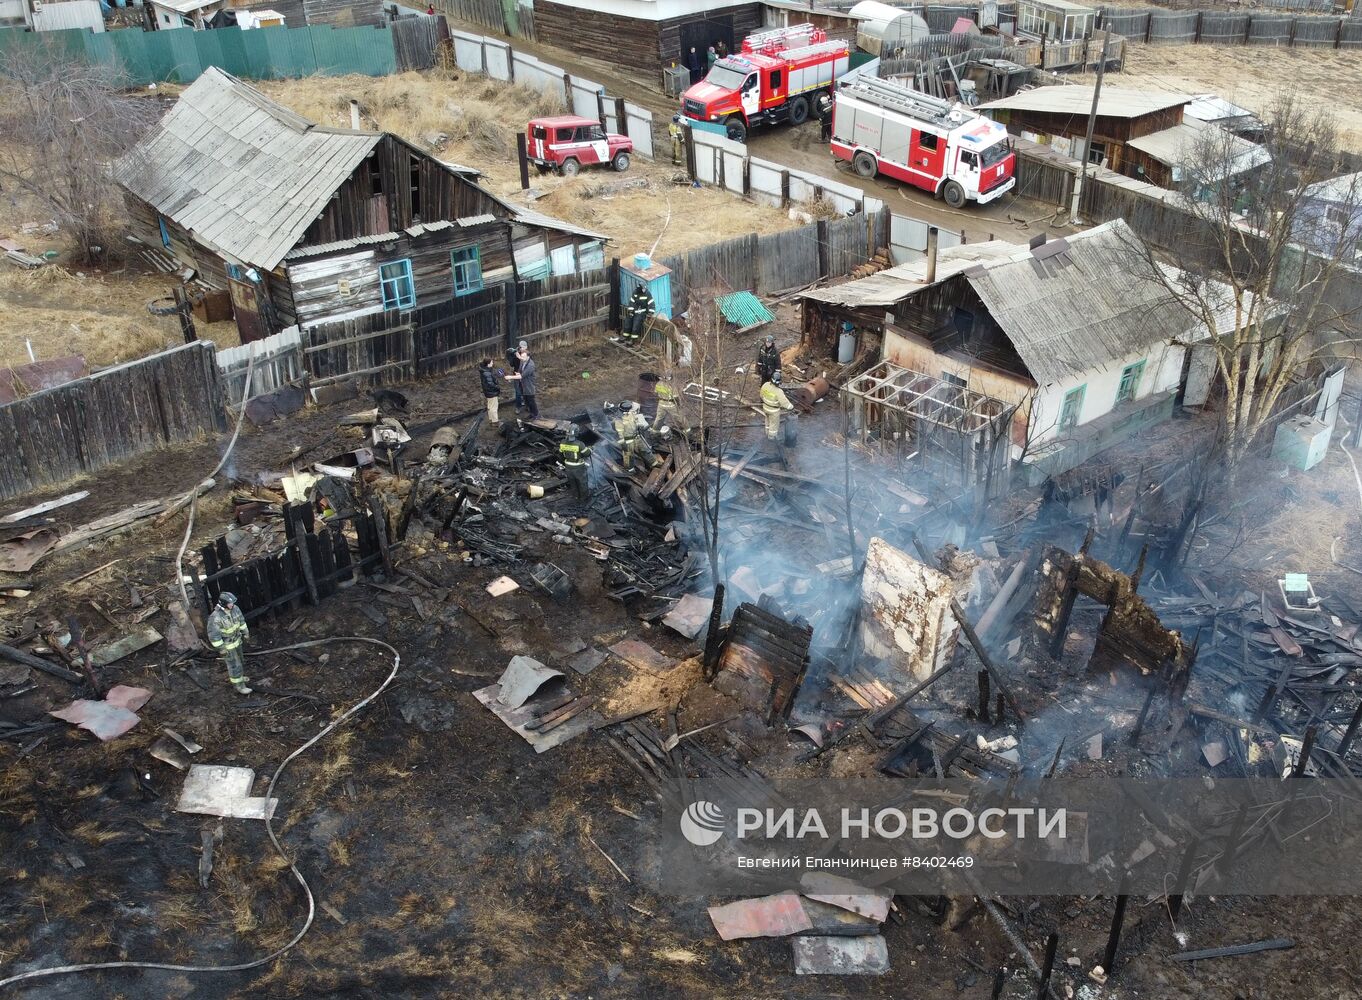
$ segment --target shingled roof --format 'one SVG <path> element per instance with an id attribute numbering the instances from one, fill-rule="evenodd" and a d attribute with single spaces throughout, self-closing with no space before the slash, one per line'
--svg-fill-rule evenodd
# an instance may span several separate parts
<path id="1" fill-rule="evenodd" d="M 280 106 L 249 85 L 217 68 L 209 68 L 184 92 L 153 133 L 120 163 L 117 175 L 124 188 L 191 233 L 197 241 L 238 262 L 266 270 L 273 269 L 297 243 L 337 189 L 382 139 L 381 134 L 320 126 Z"/>

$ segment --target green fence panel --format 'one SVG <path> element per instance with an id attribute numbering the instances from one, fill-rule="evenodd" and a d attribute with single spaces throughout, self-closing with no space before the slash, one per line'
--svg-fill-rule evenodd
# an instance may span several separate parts
<path id="1" fill-rule="evenodd" d="M 362 27 L 342 28 L 319 27 L 308 29 L 319 33 L 314 36 L 317 72 L 322 74 L 337 75 L 352 73 L 375 76 L 387 75 L 396 72 L 396 62 L 391 35 L 387 28 Z"/>
<path id="2" fill-rule="evenodd" d="M 245 79 L 277 79 L 316 75 L 358 74 L 380 76 L 398 72 L 392 35 L 387 27 L 336 28 L 319 26 L 302 28 L 226 29 L 195 31 L 187 28 L 146 32 L 130 29 L 96 34 L 84 28 L 40 33 L 0 32 L 0 54 L 22 50 L 42 52 L 46 58 L 63 63 L 85 61 L 117 68 L 131 87 L 158 82 L 191 83 L 210 65 Z"/>
<path id="3" fill-rule="evenodd" d="M 288 29 L 265 29 L 253 29 L 239 32 L 243 62 L 250 70 L 244 70 L 240 75 L 259 80 L 277 79 L 266 37 L 267 31 Z"/>
<path id="4" fill-rule="evenodd" d="M 159 79 L 150 69 L 147 40 L 150 36 L 144 32 L 129 30 L 121 30 L 102 33 L 96 37 L 101 39 L 108 50 L 106 57 L 99 55 L 89 47 L 90 58 L 113 65 L 127 83 L 132 86 L 144 86 Z"/>
<path id="5" fill-rule="evenodd" d="M 290 46 L 290 63 L 285 74 L 290 77 L 314 76 L 317 72 L 317 61 L 314 49 L 314 35 L 319 29 L 312 27 L 287 29 Z"/>
<path id="6" fill-rule="evenodd" d="M 199 49 L 196 37 L 202 33 L 186 28 L 157 31 L 154 36 L 164 45 L 168 69 L 166 75 L 161 79 L 171 82 L 190 83 L 200 75 L 204 67 L 199 54 Z"/>
<path id="7" fill-rule="evenodd" d="M 271 27 L 252 32 L 264 42 L 268 55 L 268 63 L 272 78 L 278 79 L 290 76 L 293 63 L 292 50 L 290 36 L 300 29 L 284 27 Z"/>

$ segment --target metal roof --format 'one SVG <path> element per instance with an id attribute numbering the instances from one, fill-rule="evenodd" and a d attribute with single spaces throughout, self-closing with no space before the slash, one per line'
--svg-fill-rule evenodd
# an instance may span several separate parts
<path id="1" fill-rule="evenodd" d="M 971 285 L 1038 385 L 1046 385 L 1107 367 L 1173 338 L 1188 341 L 1203 339 L 1209 334 L 1204 325 L 1167 287 L 1179 285 L 1178 269 L 1160 264 L 1169 284 L 1148 275 L 1144 245 L 1124 221 L 1119 219 L 1065 238 L 1053 239 L 1035 248 L 999 241 L 957 246 L 940 251 L 936 284 L 957 276 Z M 925 287 L 925 259 L 840 285 L 804 293 L 802 297 L 848 308 L 890 309 Z M 1220 301 L 1216 325 L 1232 328 L 1234 310 L 1228 287 L 1216 284 L 1200 294 Z"/>
<path id="2" fill-rule="evenodd" d="M 925 278 L 927 263 L 924 257 L 860 279 L 802 293 L 800 298 L 822 302 L 845 308 L 889 309 L 926 284 Z M 936 278 L 937 283 L 987 260 L 1004 258 L 1018 252 L 1018 244 L 1002 241 L 987 241 L 949 247 L 939 251 Z"/>
<path id="3" fill-rule="evenodd" d="M 1247 118 L 1252 120 L 1256 116 L 1249 110 L 1234 104 L 1214 94 L 1196 94 L 1184 110 L 1184 116 L 1207 122 L 1227 121 Z"/>
<path id="4" fill-rule="evenodd" d="M 319 126 L 273 102 L 251 86 L 215 67 L 207 69 L 182 95 L 151 135 L 121 161 L 116 175 L 127 190 L 191 233 L 198 241 L 239 262 L 267 270 L 273 269 L 297 243 L 333 194 L 380 141 L 383 135 Z"/>
<path id="5" fill-rule="evenodd" d="M 545 228 L 604 242 L 608 242 L 610 238 L 606 235 L 579 227 L 575 225 L 524 207 L 507 203 L 513 214 L 513 221 L 523 224 Z"/>
<path id="6" fill-rule="evenodd" d="M 1326 179 L 1308 186 L 1304 191 L 1305 196 L 1315 199 L 1350 204 L 1362 207 L 1362 171 Z"/>
<path id="7" fill-rule="evenodd" d="M 1038 384 L 1054 383 L 1101 368 L 1193 330 L 1197 324 L 1191 312 L 1158 280 L 1143 273 L 1145 246 L 1124 221 L 1119 219 L 1062 239 L 1053 240 L 1034 249 L 1026 248 L 1003 261 L 986 264 L 964 275 Z"/>
<path id="8" fill-rule="evenodd" d="M 455 228 L 472 228 L 496 221 L 498 217 L 488 214 L 453 220 L 439 220 L 429 223 L 416 224 L 402 231 L 368 235 L 330 243 L 298 247 L 285 255 L 285 261 L 300 260 L 370 245 L 378 245 L 396 240 L 404 235 L 414 237 Z"/>
<path id="9" fill-rule="evenodd" d="M 1020 92 L 1009 97 L 979 105 L 979 110 L 1010 109 L 1036 112 L 1088 116 L 1091 110 L 1093 95 L 1093 87 L 1076 85 L 1053 85 Z M 1188 95 L 1168 92 L 1104 86 L 1099 96 L 1098 116 L 1117 118 L 1135 118 L 1168 108 L 1189 103 L 1193 98 Z"/>
<path id="10" fill-rule="evenodd" d="M 1185 122 L 1171 128 L 1128 141 L 1128 145 L 1171 167 L 1180 168 L 1192 163 L 1196 164 L 1195 174 L 1199 180 L 1214 182 L 1238 175 L 1268 162 L 1272 157 L 1263 147 L 1214 126 L 1198 122 Z M 1197 155 L 1201 149 L 1209 149 L 1211 153 L 1210 162 Z M 1208 148 L 1204 135 L 1206 128 L 1215 130 Z M 1211 176 L 1213 168 L 1222 168 L 1214 171 L 1218 176 Z M 1181 179 L 1175 172 L 1174 180 Z"/>

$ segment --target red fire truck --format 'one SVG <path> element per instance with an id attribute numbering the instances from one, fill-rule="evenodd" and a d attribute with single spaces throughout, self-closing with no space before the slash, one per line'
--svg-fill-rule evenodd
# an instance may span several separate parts
<path id="1" fill-rule="evenodd" d="M 743 41 L 742 52 L 716 61 L 704 80 L 685 91 L 681 99 L 681 115 L 697 122 L 722 123 L 729 138 L 744 142 L 750 127 L 787 121 L 797 125 L 808 119 L 816 97 L 830 92 L 835 80 L 848 71 L 850 55 L 847 41 L 828 40 L 826 32 L 808 23 L 751 35 Z"/>
<path id="2" fill-rule="evenodd" d="M 971 200 L 985 205 L 1015 187 L 1015 155 L 1005 127 L 962 106 L 876 78 L 861 78 L 839 88 L 835 94 L 831 146 L 834 157 L 850 162 L 859 176 L 869 179 L 879 172 L 944 198 L 948 205 L 958 208 Z"/>

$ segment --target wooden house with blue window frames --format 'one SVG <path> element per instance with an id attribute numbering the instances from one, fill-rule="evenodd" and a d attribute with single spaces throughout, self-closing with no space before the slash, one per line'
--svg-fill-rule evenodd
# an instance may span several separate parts
<path id="1" fill-rule="evenodd" d="M 453 302 L 501 283 L 603 268 L 605 237 L 504 202 L 477 184 L 478 171 L 440 161 L 394 135 L 317 125 L 277 104 L 249 85 L 212 67 L 182 94 L 155 131 L 116 166 L 140 240 L 162 247 L 207 287 L 229 290 L 244 342 L 296 324 L 301 328 L 380 313 L 401 313 Z"/>

